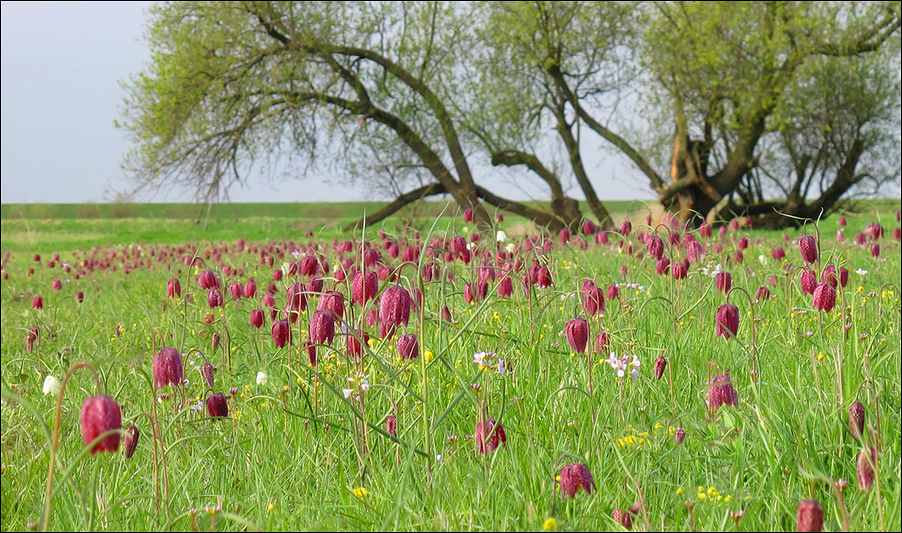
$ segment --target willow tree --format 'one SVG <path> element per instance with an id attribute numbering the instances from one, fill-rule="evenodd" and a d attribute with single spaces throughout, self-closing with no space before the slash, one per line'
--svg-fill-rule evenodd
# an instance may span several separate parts
<path id="1" fill-rule="evenodd" d="M 245 179 L 254 163 L 278 156 L 299 157 L 308 165 L 325 160 L 360 179 L 375 180 L 374 173 L 389 169 L 396 186 L 409 188 L 392 203 L 366 218 L 369 224 L 387 217 L 409 201 L 433 194 L 450 194 L 462 209 L 471 208 L 478 223 L 489 224 L 489 216 L 479 199 L 530 218 L 555 230 L 563 224 L 546 213 L 495 194 L 476 184 L 467 155 L 474 150 L 460 133 L 457 100 L 463 98 L 456 76 L 461 49 L 474 46 L 472 29 L 453 3 L 286 2 L 176 2 L 153 6 L 147 36 L 153 54 L 148 68 L 127 83 L 128 95 L 123 123 L 137 145 L 126 162 L 142 186 L 153 187 L 176 183 L 214 191 Z"/>
<path id="2" fill-rule="evenodd" d="M 739 3 L 678 2 L 655 4 L 646 35 L 643 54 L 660 97 L 659 104 L 670 108 L 673 119 L 669 182 L 651 172 L 645 172 L 662 202 L 680 212 L 683 219 L 705 216 L 740 186 L 749 173 L 761 163 L 761 141 L 771 132 L 786 124 L 779 112 L 793 107 L 784 105 L 788 99 L 800 97 L 803 79 L 817 69 L 825 57 L 846 58 L 845 66 L 855 68 L 867 55 L 879 52 L 891 39 L 898 39 L 900 24 L 900 3 L 767 2 Z M 824 110 L 814 106 L 829 102 L 810 99 L 807 106 L 795 106 L 794 112 L 811 115 Z"/>

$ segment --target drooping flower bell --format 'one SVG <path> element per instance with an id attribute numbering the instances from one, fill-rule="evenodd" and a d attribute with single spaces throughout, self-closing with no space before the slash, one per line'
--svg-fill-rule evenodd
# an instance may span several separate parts
<path id="1" fill-rule="evenodd" d="M 243 288 L 243 293 L 245 298 L 253 298 L 257 291 L 257 287 L 256 283 L 254 279 L 249 279 L 245 284 Z"/>
<path id="2" fill-rule="evenodd" d="M 223 298 L 221 292 L 217 289 L 213 288 L 208 291 L 207 300 L 209 307 L 212 308 L 221 307 L 223 304 Z"/>
<path id="3" fill-rule="evenodd" d="M 617 509 L 612 511 L 612 516 L 614 520 L 627 530 L 631 530 L 632 526 L 633 519 L 633 515 L 630 511 L 626 510 Z"/>
<path id="4" fill-rule="evenodd" d="M 477 453 L 486 455 L 492 453 L 501 445 L 506 446 L 506 436 L 502 424 L 494 419 L 487 419 L 478 423 L 476 429 L 476 435 Z"/>
<path id="5" fill-rule="evenodd" d="M 386 432 L 395 437 L 397 437 L 397 419 L 395 415 L 388 415 L 386 419 L 385 424 Z"/>
<path id="6" fill-rule="evenodd" d="M 210 270 L 205 270 L 197 276 L 197 281 L 201 288 L 205 290 L 208 290 L 219 287 L 219 278 Z"/>
<path id="7" fill-rule="evenodd" d="M 85 399 L 81 409 L 80 423 L 84 444 L 88 446 L 101 435 L 112 430 L 121 430 L 122 426 L 120 408 L 113 398 L 107 395 L 96 395 Z M 109 435 L 98 442 L 91 450 L 92 455 L 102 451 L 114 452 L 118 451 L 121 438 L 121 434 L 117 432 Z"/>
<path id="8" fill-rule="evenodd" d="M 655 361 L 654 366 L 654 375 L 655 379 L 659 380 L 662 378 L 667 365 L 667 361 L 665 357 L 659 354 Z"/>
<path id="9" fill-rule="evenodd" d="M 627 220 L 627 221 L 622 222 L 619 229 L 622 236 L 624 237 L 628 237 L 632 229 L 632 227 L 631 222 Z"/>
<path id="10" fill-rule="evenodd" d="M 201 366 L 200 371 L 208 388 L 213 390 L 214 384 L 215 371 L 217 370 L 217 367 L 208 362 L 206 362 Z"/>
<path id="11" fill-rule="evenodd" d="M 352 286 L 352 301 L 362 305 L 375 297 L 377 290 L 377 277 L 375 271 L 358 271 L 353 275 Z"/>
<path id="12" fill-rule="evenodd" d="M 32 307 L 35 309 L 43 309 L 44 305 L 44 300 L 42 296 L 35 296 L 33 299 L 32 303 Z"/>
<path id="13" fill-rule="evenodd" d="M 354 330 L 353 332 L 349 332 L 346 337 L 346 347 L 348 354 L 352 359 L 357 360 L 363 355 L 364 351 L 363 345 L 369 342 L 369 337 L 366 332 L 359 330 Z"/>
<path id="14" fill-rule="evenodd" d="M 258 329 L 262 327 L 264 323 L 265 317 L 263 311 L 259 309 L 251 310 L 250 317 L 250 324 L 252 328 Z"/>
<path id="15" fill-rule="evenodd" d="M 799 238 L 799 248 L 803 261 L 807 264 L 815 263 L 818 258 L 817 244 L 814 237 L 810 235 L 805 235 Z"/>
<path id="16" fill-rule="evenodd" d="M 418 340 L 415 334 L 404 334 L 399 337 L 397 341 L 397 347 L 398 353 L 401 359 L 408 360 L 417 358 L 419 355 L 419 349 Z"/>
<path id="17" fill-rule="evenodd" d="M 678 280 L 685 279 L 688 274 L 688 269 L 685 263 L 682 262 L 672 263 L 671 269 L 671 273 L 674 279 Z"/>
<path id="18" fill-rule="evenodd" d="M 225 397 L 222 393 L 216 393 L 208 396 L 206 400 L 206 406 L 209 416 L 213 418 L 224 418 L 228 416 L 229 411 L 227 399 Z"/>
<path id="19" fill-rule="evenodd" d="M 181 290 L 180 281 L 176 278 L 172 278 L 168 280 L 166 292 L 167 298 L 177 298 L 181 297 Z"/>
<path id="20" fill-rule="evenodd" d="M 176 348 L 168 347 L 163 347 L 153 356 L 152 366 L 155 388 L 161 388 L 168 385 L 173 385 L 178 386 L 182 384 L 184 377 L 184 373 L 181 354 Z"/>
<path id="21" fill-rule="evenodd" d="M 817 285 L 817 278 L 815 272 L 809 268 L 803 268 L 800 275 L 800 280 L 801 288 L 804 294 L 813 294 Z"/>
<path id="22" fill-rule="evenodd" d="M 561 497 L 567 494 L 570 498 L 574 498 L 579 491 L 584 491 L 588 494 L 597 489 L 596 485 L 592 476 L 586 465 L 581 463 L 577 463 L 564 466 L 561 470 L 560 475 Z"/>
<path id="23" fill-rule="evenodd" d="M 384 338 L 392 335 L 397 327 L 402 324 L 406 326 L 408 324 L 411 306 L 411 298 L 409 292 L 398 284 L 385 289 L 380 299 L 379 314 L 380 336 Z"/>
<path id="24" fill-rule="evenodd" d="M 873 446 L 869 446 L 861 451 L 859 454 L 856 467 L 856 471 L 860 489 L 867 491 L 873 487 L 878 458 L 877 450 Z"/>
<path id="25" fill-rule="evenodd" d="M 583 317 L 578 317 L 568 321 L 565 327 L 567 339 L 571 349 L 578 353 L 585 353 L 585 351 L 589 335 L 589 329 L 587 321 Z"/>
<path id="26" fill-rule="evenodd" d="M 732 285 L 732 279 L 730 273 L 726 272 L 718 272 L 715 277 L 716 289 L 720 292 L 727 294 L 730 292 Z"/>
<path id="27" fill-rule="evenodd" d="M 823 510 L 821 504 L 816 500 L 804 500 L 799 503 L 797 511 L 797 532 L 813 532 L 817 533 L 822 531 L 823 525 Z"/>
<path id="28" fill-rule="evenodd" d="M 326 291 L 320 298 L 317 306 L 319 310 L 327 310 L 331 312 L 336 320 L 340 321 L 343 319 L 344 311 L 344 294 L 338 291 Z"/>
<path id="29" fill-rule="evenodd" d="M 290 342 L 291 332 L 289 322 L 286 320 L 279 320 L 273 322 L 271 330 L 272 339 L 276 348 L 281 348 Z"/>
<path id="30" fill-rule="evenodd" d="M 836 290 L 828 283 L 819 283 L 815 289 L 813 295 L 813 306 L 816 310 L 829 313 L 834 308 L 836 300 Z"/>
<path id="31" fill-rule="evenodd" d="M 737 336 L 739 324 L 739 311 L 737 306 L 726 303 L 720 306 L 716 312 L 715 319 L 715 338 L 722 336 L 728 339 L 732 336 Z"/>
<path id="32" fill-rule="evenodd" d="M 714 377 L 708 389 L 708 403 L 711 410 L 716 410 L 724 405 L 731 405 L 738 408 L 738 395 L 732 384 L 729 374 L 725 374 Z"/>
<path id="33" fill-rule="evenodd" d="M 332 312 L 328 310 L 317 310 L 311 318 L 309 328 L 309 336 L 311 341 L 317 344 L 332 344 L 335 334 L 335 326 Z"/>
<path id="34" fill-rule="evenodd" d="M 654 235 L 645 237 L 645 242 L 646 250 L 649 256 L 657 260 L 662 259 L 664 251 L 664 243 L 660 236 Z"/>

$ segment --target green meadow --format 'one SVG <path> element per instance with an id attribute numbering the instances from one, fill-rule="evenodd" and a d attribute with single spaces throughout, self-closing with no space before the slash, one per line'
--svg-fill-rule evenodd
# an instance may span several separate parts
<path id="1" fill-rule="evenodd" d="M 2 467 L 1 529 L 234 531 L 257 530 L 449 530 L 661 531 L 795 531 L 799 502 L 816 499 L 823 510 L 823 530 L 902 530 L 902 337 L 900 294 L 899 200 L 859 203 L 840 215 L 787 232 L 751 231 L 738 222 L 710 235 L 669 225 L 642 202 L 611 202 L 618 230 L 596 235 L 546 235 L 511 215 L 489 230 L 468 225 L 455 208 L 436 203 L 413 207 L 367 231 L 342 232 L 340 228 L 381 204 L 225 204 L 208 210 L 189 204 L 2 205 L 2 221 Z M 97 394 L 110 396 L 120 410 L 120 423 L 85 443 L 83 404 Z M 177 349 L 184 381 L 158 385 L 153 361 L 164 346 Z M 329 336 L 319 318 L 327 290 L 344 303 Z M 718 335 L 717 315 L 730 304 L 738 309 L 736 334 Z M 351 282 L 362 267 L 375 277 L 378 302 Z M 654 234 L 662 239 L 669 267 L 664 273 L 646 245 Z M 797 243 L 802 234 L 816 238 L 817 259 L 807 265 Z M 280 347 L 272 329 L 286 319 L 291 337 Z M 415 334 L 418 347 L 404 359 L 398 340 Z M 134 424 L 140 435 L 129 458 L 124 433 Z M 584 464 L 591 477 L 574 480 L 564 466 Z M 211 396 L 224 396 L 227 413 L 208 407 Z M 800 279 L 811 271 L 818 289 L 810 295 Z M 849 409 L 856 401 L 864 408 L 861 427 Z M 210 384 L 200 372 L 205 363 L 217 367 Z M 717 273 L 730 273 L 730 289 L 717 286 Z M 216 277 L 215 288 L 202 288 L 206 270 Z M 92 450 L 112 437 L 117 451 Z M 674 278 L 676 264 L 687 265 L 685 279 Z M 257 310 L 264 316 L 262 328 L 251 325 Z M 585 319 L 585 335 L 568 322 Z M 177 280 L 181 291 L 166 293 L 170 280 Z M 307 304 L 291 308 L 297 293 Z"/>

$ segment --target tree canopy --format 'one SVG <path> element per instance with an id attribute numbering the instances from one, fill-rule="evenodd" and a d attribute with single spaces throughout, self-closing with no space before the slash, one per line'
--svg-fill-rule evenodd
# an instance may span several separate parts
<path id="1" fill-rule="evenodd" d="M 760 215 L 763 224 L 780 225 L 775 211 L 808 218 L 864 186 L 899 180 L 899 3 L 755 2 L 751 3 L 435 2 L 193 2 L 161 3 L 151 8 L 147 36 L 153 57 L 147 67 L 124 84 L 128 91 L 121 123 L 135 143 L 125 163 L 140 188 L 191 186 L 209 201 L 248 177 L 255 165 L 285 158 L 304 170 L 330 168 L 391 191 L 397 198 L 366 220 L 375 223 L 409 203 L 434 194 L 448 194 L 481 225 L 490 222 L 483 203 L 527 217 L 551 229 L 576 228 L 584 216 L 576 201 L 566 195 L 566 184 L 575 182 L 584 195 L 592 217 L 610 228 L 610 216 L 594 189 L 605 182 L 584 165 L 585 151 L 594 145 L 616 151 L 643 173 L 663 204 L 687 221 L 710 216 Z M 501 196 L 483 186 L 474 171 L 483 162 L 536 176 L 547 186 L 550 210 Z M 644 106 L 641 128 L 623 129 L 635 119 L 621 102 L 625 93 Z"/>

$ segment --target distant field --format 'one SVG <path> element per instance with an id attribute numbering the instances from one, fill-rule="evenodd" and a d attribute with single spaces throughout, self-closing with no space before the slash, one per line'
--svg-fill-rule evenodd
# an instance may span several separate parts
<path id="1" fill-rule="evenodd" d="M 231 240 L 238 237 L 260 241 L 300 238 L 308 231 L 313 231 L 317 238 L 343 237 L 342 227 L 369 212 L 374 212 L 384 206 L 385 202 L 348 202 L 344 203 L 239 203 L 214 205 L 210 211 L 202 204 L 151 203 L 73 204 L 3 204 L 0 208 L 0 230 L 3 251 L 31 250 L 38 253 L 47 253 L 81 249 L 104 245 L 153 243 L 162 244 Z M 456 205 L 443 202 L 426 202 L 410 206 L 379 224 L 376 228 L 396 233 L 405 225 L 418 229 L 428 229 L 444 212 L 445 216 L 439 223 L 440 227 L 461 223 L 460 214 Z M 606 205 L 616 222 L 626 219 L 644 223 L 646 215 L 659 207 L 652 201 L 606 201 Z M 856 203 L 852 208 L 868 217 L 890 218 L 900 207 L 899 199 Z M 497 211 L 506 217 L 499 227 L 513 236 L 535 229 L 530 223 L 509 213 Z M 835 231 L 837 217 L 831 217 L 820 226 L 823 232 Z"/>

